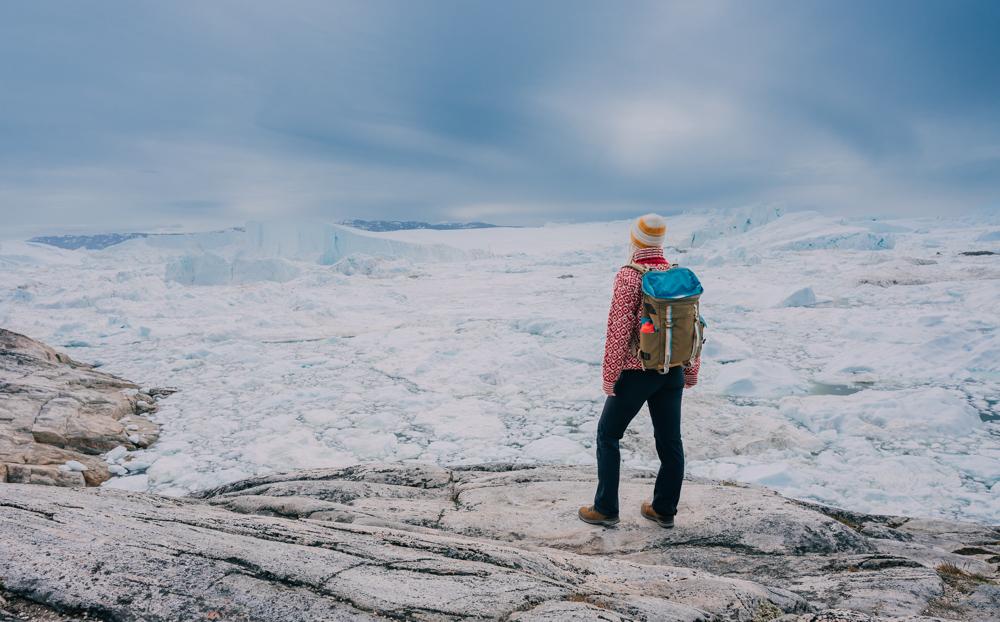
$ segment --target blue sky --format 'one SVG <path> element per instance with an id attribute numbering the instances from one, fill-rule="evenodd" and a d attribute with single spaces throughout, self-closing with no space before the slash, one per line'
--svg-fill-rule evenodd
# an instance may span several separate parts
<path id="1" fill-rule="evenodd" d="M 37 1 L 0 3 L 0 214 L 9 226 L 137 226 L 290 217 L 337 219 L 346 217 L 485 220 L 506 224 L 611 219 L 651 210 L 672 211 L 765 202 L 856 215 L 926 215 L 1000 206 L 1000 1 L 681 2 L 251 1 Z"/>

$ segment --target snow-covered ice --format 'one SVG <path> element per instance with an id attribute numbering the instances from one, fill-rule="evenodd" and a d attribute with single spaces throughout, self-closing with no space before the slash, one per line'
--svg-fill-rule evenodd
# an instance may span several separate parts
<path id="1" fill-rule="evenodd" d="M 68 471 L 81 472 L 87 470 L 86 466 L 80 462 L 75 460 L 69 460 L 59 467 L 60 470 Z"/>
<path id="2" fill-rule="evenodd" d="M 105 453 L 104 456 L 105 460 L 110 464 L 116 464 L 122 460 L 127 454 L 127 447 L 120 445 Z"/>
<path id="3" fill-rule="evenodd" d="M 100 251 L 70 251 L 11 240 L 0 241 L 0 325 L 64 348 L 72 355 L 145 385 L 178 387 L 180 392 L 160 402 L 161 439 L 150 450 L 105 455 L 120 475 L 107 485 L 176 495 L 256 474 L 374 460 L 406 460 L 457 463 L 500 461 L 592 463 L 594 435 L 602 404 L 600 365 L 612 277 L 626 258 L 627 221 L 511 229 L 421 230 L 374 234 L 328 225 L 251 222 L 244 230 L 135 239 Z M 701 386 L 685 394 L 684 431 L 689 473 L 762 483 L 789 495 L 866 511 L 1000 522 L 1000 256 L 962 256 L 963 251 L 1000 250 L 998 218 L 901 220 L 837 219 L 813 213 L 755 209 L 670 216 L 667 255 L 697 272 L 706 289 L 703 301 L 708 327 Z M 638 416 L 623 441 L 623 458 L 628 466 L 654 468 L 656 460 L 649 417 Z"/>
<path id="4" fill-rule="evenodd" d="M 782 301 L 781 306 L 788 307 L 796 307 L 811 306 L 817 303 L 816 295 L 811 287 L 806 287 L 797 290 L 789 295 Z"/>

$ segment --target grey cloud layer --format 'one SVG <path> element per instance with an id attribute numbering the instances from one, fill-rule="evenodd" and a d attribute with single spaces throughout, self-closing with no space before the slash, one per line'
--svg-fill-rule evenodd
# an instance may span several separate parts
<path id="1" fill-rule="evenodd" d="M 1000 80 L 995 69 L 1000 58 L 1000 8 L 993 2 L 723 3 L 434 2 L 146 3 L 104 1 L 93 3 L 44 2 L 0 4 L 0 206 L 5 222 L 15 224 L 142 223 L 287 215 L 410 217 L 437 219 L 474 217 L 509 222 L 615 217 L 646 208 L 667 210 L 765 201 L 857 213 L 920 213 L 995 206 L 1000 195 Z"/>

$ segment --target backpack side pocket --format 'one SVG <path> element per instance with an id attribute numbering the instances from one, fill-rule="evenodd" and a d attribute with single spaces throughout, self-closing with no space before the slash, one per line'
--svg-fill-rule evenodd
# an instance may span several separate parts
<path id="1" fill-rule="evenodd" d="M 645 314 L 640 322 L 639 335 L 639 346 L 638 355 L 645 370 L 656 370 L 661 371 L 665 369 L 665 364 L 667 349 L 667 340 L 669 336 L 669 321 L 667 317 L 669 307 L 651 304 L 644 300 L 643 307 Z"/>

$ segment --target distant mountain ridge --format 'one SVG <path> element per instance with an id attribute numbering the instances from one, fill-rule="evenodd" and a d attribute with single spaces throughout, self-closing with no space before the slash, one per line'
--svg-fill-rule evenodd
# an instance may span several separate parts
<path id="1" fill-rule="evenodd" d="M 100 250 L 138 238 L 187 235 L 187 233 L 161 233 L 132 232 L 128 233 L 108 233 L 84 235 L 75 235 L 71 234 L 54 236 L 39 236 L 26 240 L 30 243 L 39 243 L 70 250 L 84 249 L 91 250 Z M 223 231 L 245 231 L 245 227 L 237 226 Z"/>
<path id="2" fill-rule="evenodd" d="M 74 250 L 78 249 L 99 250 L 137 238 L 143 238 L 158 234 L 138 233 L 111 233 L 107 234 L 79 235 L 39 236 L 31 238 L 27 242 L 45 244 L 65 249 Z"/>
<path id="3" fill-rule="evenodd" d="M 44 244 L 70 250 L 84 249 L 89 250 L 101 250 L 133 239 L 167 235 L 184 235 L 176 233 L 154 233 L 133 232 L 129 233 L 108 233 L 84 235 L 73 235 L 35 236 L 27 242 Z M 490 228 L 498 227 L 498 225 L 481 222 L 468 222 L 430 223 L 419 221 L 399 221 L 377 220 L 350 219 L 336 223 L 341 225 L 373 232 L 382 232 L 419 229 L 442 230 L 452 230 Z M 233 230 L 243 230 L 243 227 L 234 227 Z"/>
<path id="4" fill-rule="evenodd" d="M 499 226 L 493 224 L 481 222 L 459 222 L 429 223 L 421 221 L 370 220 L 358 219 L 350 219 L 339 222 L 339 224 L 368 231 L 381 232 L 419 229 L 442 230 L 454 230 L 488 228 L 494 228 Z"/>

